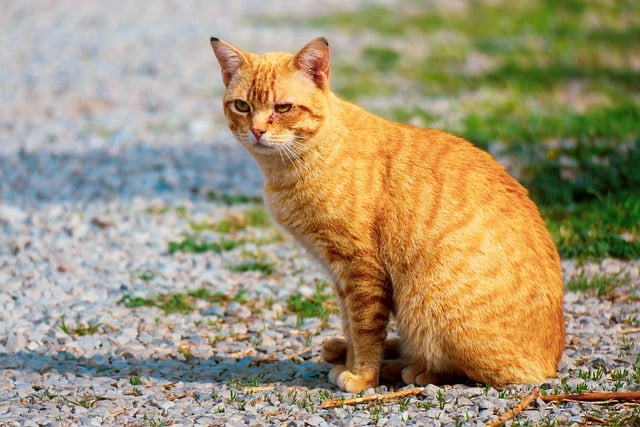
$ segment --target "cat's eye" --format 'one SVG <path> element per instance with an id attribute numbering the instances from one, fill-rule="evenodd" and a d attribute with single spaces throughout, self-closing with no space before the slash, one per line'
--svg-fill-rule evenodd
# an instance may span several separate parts
<path id="1" fill-rule="evenodd" d="M 235 109 L 239 112 L 244 113 L 246 113 L 250 111 L 250 105 L 246 102 L 242 100 L 235 100 L 234 105 Z"/>
<path id="2" fill-rule="evenodd" d="M 274 110 L 278 113 L 285 113 L 291 110 L 292 106 L 292 104 L 288 103 L 284 104 L 276 104 Z"/>

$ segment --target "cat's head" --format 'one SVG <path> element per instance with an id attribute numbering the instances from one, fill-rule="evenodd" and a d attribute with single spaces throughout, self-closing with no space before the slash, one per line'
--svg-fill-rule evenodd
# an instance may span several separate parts
<path id="1" fill-rule="evenodd" d="M 324 38 L 313 39 L 295 55 L 284 53 L 269 53 L 258 55 L 242 51 L 217 38 L 211 38 L 211 45 L 221 67 L 223 83 L 226 87 L 223 102 L 224 111 L 231 131 L 247 150 L 254 154 L 266 155 L 275 154 L 281 157 L 287 154 L 297 154 L 305 150 L 309 142 L 322 126 L 327 115 L 329 88 L 329 63 L 330 55 L 328 43 Z"/>

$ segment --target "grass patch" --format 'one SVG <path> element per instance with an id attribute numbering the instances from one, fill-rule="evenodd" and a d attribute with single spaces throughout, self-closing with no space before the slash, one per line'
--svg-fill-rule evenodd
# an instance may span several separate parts
<path id="1" fill-rule="evenodd" d="M 165 314 L 177 312 L 178 313 L 186 314 L 194 310 L 193 298 L 186 294 L 182 293 L 176 293 L 158 294 L 154 298 L 148 299 L 149 298 L 136 297 L 126 293 L 118 302 L 118 304 L 122 304 L 126 307 L 130 308 L 147 307 L 157 307 L 163 310 Z"/>
<path id="2" fill-rule="evenodd" d="M 609 106 L 595 107 L 586 112 L 579 113 L 564 107 L 555 106 L 555 111 L 548 112 L 524 110 L 520 107 L 505 101 L 502 106 L 495 105 L 490 112 L 474 113 L 467 114 L 458 130 L 461 135 L 472 141 L 477 145 L 484 146 L 497 141 L 506 142 L 509 146 L 513 145 L 512 152 L 519 155 L 518 146 L 539 145 L 543 148 L 556 141 L 562 141 L 566 147 L 560 146 L 555 150 L 561 150 L 556 154 L 562 154 L 584 160 L 588 158 L 585 154 L 614 154 L 622 144 L 640 135 L 640 111 L 637 107 L 627 104 Z M 637 156 L 639 149 L 637 143 L 633 143 L 627 151 L 633 156 Z M 552 156 L 537 158 L 538 162 L 558 158 Z"/>
<path id="3" fill-rule="evenodd" d="M 245 243 L 243 240 L 230 240 L 222 238 L 222 239 L 216 242 L 206 242 L 193 237 L 188 237 L 181 241 L 170 241 L 168 245 L 168 253 L 173 254 L 177 252 L 192 253 L 201 253 L 211 251 L 219 254 L 225 251 L 229 251 Z"/>
<path id="4" fill-rule="evenodd" d="M 103 325 L 101 322 L 91 324 L 91 323 L 84 324 L 79 322 L 74 326 L 67 325 L 63 316 L 59 325 L 60 330 L 69 335 L 84 336 L 88 335 L 92 335 L 100 332 Z"/>
<path id="5" fill-rule="evenodd" d="M 583 274 L 579 274 L 578 276 L 568 281 L 566 285 L 568 290 L 576 292 L 589 292 L 600 297 L 609 295 L 618 288 L 628 283 L 628 278 L 617 275 L 598 274 L 589 278 Z"/>
<path id="6" fill-rule="evenodd" d="M 262 205 L 257 205 L 241 212 L 229 212 L 225 218 L 215 223 L 209 222 L 189 222 L 190 227 L 194 232 L 211 231 L 221 233 L 232 233 L 251 228 L 265 228 L 272 225 L 271 219 Z"/>
<path id="7" fill-rule="evenodd" d="M 276 268 L 275 263 L 266 260 L 258 257 L 259 258 L 246 260 L 238 264 L 231 267 L 231 271 L 238 273 L 242 273 L 251 271 L 260 273 L 266 276 L 272 275 L 276 273 Z"/>
<path id="8" fill-rule="evenodd" d="M 261 204 L 263 199 L 259 196 L 254 196 L 238 194 L 230 194 L 222 193 L 214 191 L 209 191 L 207 194 L 207 199 L 213 202 L 219 202 L 231 206 L 242 204 Z"/>
<path id="9" fill-rule="evenodd" d="M 597 142 L 585 143 L 569 143 L 564 147 L 547 151 L 545 160 L 539 159 L 528 167 L 530 177 L 528 181 L 530 189 L 539 202 L 548 205 L 561 203 L 566 205 L 573 202 L 592 202 L 596 199 L 602 199 L 604 194 L 609 200 L 604 206 L 622 202 L 626 205 L 637 205 L 640 198 L 640 170 L 637 166 L 640 161 L 640 139 L 635 144 L 627 149 L 622 149 L 619 144 Z M 632 215 L 636 215 L 635 206 Z"/>
<path id="10" fill-rule="evenodd" d="M 389 55 L 386 44 L 365 47 L 358 57 L 341 60 L 360 64 L 363 68 L 374 67 L 381 74 L 395 68 L 418 83 L 415 87 L 424 94 L 449 94 L 453 91 L 473 90 L 490 84 L 505 88 L 522 87 L 528 91 L 547 90 L 551 87 L 569 79 L 610 80 L 629 89 L 637 90 L 639 84 L 632 71 L 618 65 L 630 63 L 626 52 L 639 35 L 637 26 L 624 16 L 635 8 L 630 4 L 612 6 L 601 3 L 557 2 L 550 0 L 525 2 L 470 2 L 461 8 L 436 8 L 411 4 L 406 7 L 365 6 L 354 11 L 332 13 L 311 19 L 309 25 L 354 35 L 369 31 L 385 39 L 398 38 L 409 40 L 418 48 L 425 45 L 427 49 L 415 49 L 411 56 L 402 54 L 399 61 L 396 57 L 397 53 Z M 494 59 L 495 66 L 486 73 L 470 73 L 463 65 L 472 51 Z M 358 76 L 340 74 L 340 78 L 352 81 L 360 80 Z M 599 20 L 592 19 L 592 14 L 598 14 Z"/>
<path id="11" fill-rule="evenodd" d="M 186 314 L 195 310 L 195 304 L 196 300 L 202 300 L 214 304 L 225 306 L 233 300 L 241 304 L 247 303 L 246 294 L 244 290 L 239 291 L 236 295 L 232 296 L 219 292 L 212 292 L 205 288 L 200 288 L 184 293 L 158 293 L 152 298 L 145 298 L 136 296 L 126 293 L 117 303 L 129 308 L 148 307 L 156 307 L 164 311 L 165 314 L 174 313 Z"/>
<path id="12" fill-rule="evenodd" d="M 623 259 L 636 259 L 640 257 L 640 197 L 633 194 L 617 194 L 586 201 L 569 206 L 553 206 L 544 208 L 543 213 L 548 220 L 547 224 L 558 247 L 561 256 L 565 258 L 594 259 L 606 257 L 613 257 Z"/>
<path id="13" fill-rule="evenodd" d="M 193 298 L 206 301 L 212 303 L 219 304 L 223 305 L 228 303 L 233 300 L 237 300 L 237 296 L 233 298 L 221 292 L 211 293 L 208 289 L 204 288 L 200 288 L 195 290 L 188 292 L 188 295 Z M 239 293 L 238 295 L 244 295 Z"/>
<path id="14" fill-rule="evenodd" d="M 327 284 L 323 282 L 316 285 L 315 293 L 310 296 L 305 296 L 299 293 L 291 295 L 287 298 L 287 308 L 297 316 L 299 322 L 305 319 L 314 317 L 326 320 L 330 314 L 337 313 L 338 309 L 334 297 Z"/>
<path id="15" fill-rule="evenodd" d="M 252 238 L 250 233 L 245 233 L 243 238 L 238 238 L 235 234 L 250 229 L 266 229 L 272 226 L 271 220 L 263 205 L 257 205 L 240 212 L 236 211 L 231 211 L 221 220 L 217 222 L 210 222 L 206 221 L 200 222 L 190 221 L 189 226 L 196 236 L 188 236 L 180 241 L 170 241 L 168 245 L 168 253 L 173 254 L 177 252 L 190 253 L 198 253 L 209 252 L 220 253 L 232 250 L 247 243 L 261 244 L 281 239 L 280 233 L 271 233 L 271 237 Z M 197 235 L 204 232 L 209 232 L 235 236 L 231 238 L 223 236 L 214 241 L 207 241 Z"/>
<path id="16" fill-rule="evenodd" d="M 163 310 L 165 314 L 177 312 L 178 313 L 187 314 L 195 309 L 192 298 L 183 293 L 176 293 L 174 294 L 157 294 L 156 297 L 151 299 L 131 296 L 130 294 L 126 294 L 117 302 L 129 308 L 146 307 L 157 307 Z"/>
<path id="17" fill-rule="evenodd" d="M 211 224 L 208 228 L 213 231 L 221 233 L 231 233 L 246 229 L 250 227 L 257 228 L 264 228 L 268 227 L 272 224 L 269 216 L 263 206 L 256 206 L 239 213 L 229 213 L 226 218 L 214 224 Z M 194 230 L 199 231 L 197 227 L 192 222 L 190 225 Z"/>

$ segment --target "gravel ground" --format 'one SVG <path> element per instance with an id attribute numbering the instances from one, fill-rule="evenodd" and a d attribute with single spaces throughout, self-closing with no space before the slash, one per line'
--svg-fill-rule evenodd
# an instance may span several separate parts
<path id="1" fill-rule="evenodd" d="M 169 242 L 179 242 L 196 233 L 194 225 L 232 219 L 255 207 L 250 204 L 226 205 L 210 193 L 258 195 L 262 183 L 256 167 L 233 141 L 225 127 L 220 107 L 221 83 L 207 39 L 214 34 L 257 51 L 272 49 L 292 50 L 318 34 L 293 24 L 279 29 L 260 22 L 280 15 L 305 16 L 331 9 L 358 7 L 359 1 L 324 2 L 296 1 L 267 2 L 235 1 L 222 7 L 215 2 L 169 0 L 155 3 L 43 1 L 4 2 L 0 23 L 0 277 L 0 426 L 145 425 L 405 425 L 482 425 L 516 404 L 532 387 L 519 385 L 502 390 L 477 386 L 426 387 L 420 396 L 378 404 L 322 409 L 319 404 L 326 398 L 346 396 L 326 381 L 329 366 L 319 360 L 320 343 L 339 332 L 338 316 L 299 319 L 286 303 L 293 296 L 310 299 L 322 292 L 324 276 L 293 241 L 270 227 L 255 227 L 224 234 L 244 243 L 226 252 L 169 253 Z M 567 280 L 577 274 L 619 274 L 625 284 L 607 299 L 570 291 L 566 293 L 567 346 L 558 377 L 543 385 L 549 392 L 569 390 L 638 390 L 640 378 L 639 335 L 632 331 L 640 321 L 637 303 L 640 262 L 603 261 L 579 266 L 570 260 L 562 262 Z M 602 419 L 622 421 L 639 408 L 626 404 L 546 404 L 539 399 L 517 419 L 520 424 L 571 425 Z M 159 295 L 176 295 L 203 288 L 219 299 L 192 299 L 193 309 L 172 313 L 157 307 L 128 307 L 137 298 L 155 299 Z M 238 265 L 257 257 L 272 264 L 273 272 L 239 271 Z M 223 235 L 205 228 L 197 236 L 214 242 Z M 366 393 L 397 391 L 400 386 L 382 386 Z M 340 35 L 333 35 L 334 45 L 341 49 Z"/>

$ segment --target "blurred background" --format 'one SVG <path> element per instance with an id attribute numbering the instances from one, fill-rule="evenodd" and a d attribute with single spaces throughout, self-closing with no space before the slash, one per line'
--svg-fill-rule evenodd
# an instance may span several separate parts
<path id="1" fill-rule="evenodd" d="M 538 202 L 564 257 L 593 256 L 640 257 L 640 49 L 640 5 L 636 0 L 560 1 L 551 0 L 309 1 L 237 1 L 85 2 L 36 0 L 3 2 L 0 38 L 0 200 L 26 207 L 42 203 L 89 203 L 98 199 L 145 197 L 188 198 L 212 194 L 259 194 L 261 182 L 257 168 L 235 143 L 227 130 L 220 103 L 223 90 L 217 65 L 208 43 L 212 34 L 250 52 L 295 51 L 312 38 L 324 34 L 332 46 L 332 86 L 338 94 L 382 116 L 420 126 L 440 128 L 462 136 L 495 155 L 529 190 Z"/>

